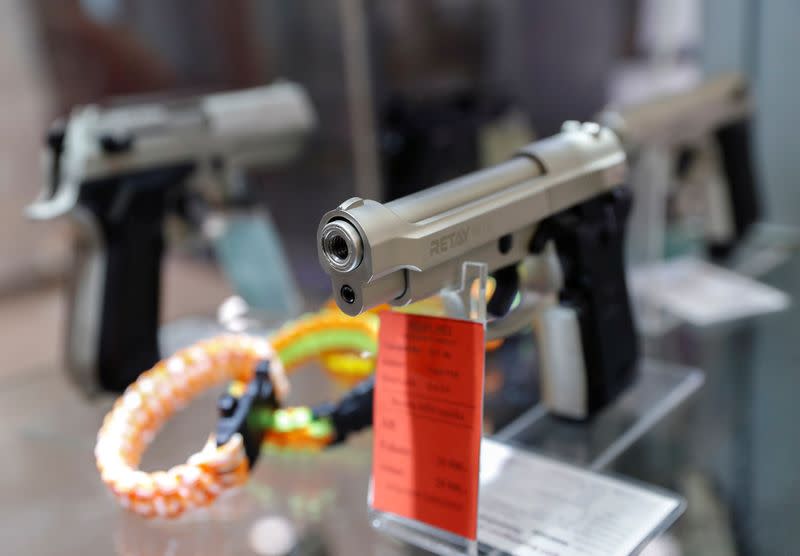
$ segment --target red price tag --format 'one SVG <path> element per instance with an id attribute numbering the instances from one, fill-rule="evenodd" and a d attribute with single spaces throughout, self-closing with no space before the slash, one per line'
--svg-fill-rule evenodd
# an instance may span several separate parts
<path id="1" fill-rule="evenodd" d="M 484 364 L 484 327 L 478 323 L 387 311 L 381 314 L 381 320 L 374 400 L 373 481 L 373 505 L 376 509 L 419 521 L 474 540 L 477 533 L 477 520 Z"/>

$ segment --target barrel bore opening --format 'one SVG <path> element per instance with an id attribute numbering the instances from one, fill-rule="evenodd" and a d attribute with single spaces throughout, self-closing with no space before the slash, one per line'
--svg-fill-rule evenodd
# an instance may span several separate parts
<path id="1" fill-rule="evenodd" d="M 343 263 L 346 261 L 349 255 L 349 247 L 347 241 L 341 235 L 334 235 L 327 238 L 327 242 L 326 249 L 330 256 L 338 262 Z"/>
<path id="2" fill-rule="evenodd" d="M 346 222 L 337 220 L 327 224 L 322 230 L 321 239 L 321 249 L 325 259 L 332 269 L 341 272 L 349 272 L 358 267 L 363 256 L 363 248 L 360 236 L 353 226 Z"/>

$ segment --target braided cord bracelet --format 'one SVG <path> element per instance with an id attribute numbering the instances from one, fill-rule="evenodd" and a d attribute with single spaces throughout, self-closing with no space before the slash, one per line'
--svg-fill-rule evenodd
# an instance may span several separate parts
<path id="1" fill-rule="evenodd" d="M 373 312 L 353 319 L 335 310 L 326 309 L 287 324 L 268 339 L 239 335 L 227 335 L 200 342 L 163 360 L 141 375 L 117 401 L 106 417 L 98 434 L 95 452 L 97 466 L 103 481 L 124 507 L 144 517 L 177 517 L 189 508 L 207 506 L 224 491 L 244 483 L 262 446 L 316 451 L 342 439 L 371 417 L 371 389 L 368 383 L 351 391 L 340 404 L 327 404 L 315 409 L 307 407 L 278 408 L 278 402 L 286 397 L 289 387 L 287 375 L 310 360 L 319 359 L 325 369 L 337 377 L 355 381 L 371 376 L 377 345 L 378 316 Z M 221 419 L 216 432 L 199 452 L 167 471 L 145 472 L 138 469 L 142 456 L 158 431 L 171 416 L 202 392 L 226 381 L 232 381 L 228 395 L 220 400 Z M 349 407 L 343 414 L 340 408 Z"/>
<path id="2" fill-rule="evenodd" d="M 98 433 L 95 456 L 102 480 L 125 508 L 145 517 L 177 517 L 188 509 L 209 505 L 224 491 L 245 483 L 262 448 L 316 451 L 342 441 L 351 433 L 372 424 L 372 375 L 377 347 L 378 313 L 387 308 L 382 306 L 356 317 L 345 316 L 331 303 L 320 311 L 289 322 L 267 339 L 244 335 L 225 335 L 199 342 L 159 362 L 130 385 L 108 413 Z M 200 451 L 167 471 L 145 472 L 138 469 L 143 454 L 157 433 L 173 414 L 203 392 L 225 382 L 230 382 L 228 394 L 219 401 L 220 418 L 217 428 Z M 337 379 L 359 384 L 338 401 L 313 408 L 306 406 L 278 407 L 289 391 L 288 374 L 312 360 L 318 360 L 324 369 Z M 427 313 L 443 312 L 436 300 L 417 303 L 416 310 Z M 487 351 L 496 348 L 500 342 L 487 342 Z"/>

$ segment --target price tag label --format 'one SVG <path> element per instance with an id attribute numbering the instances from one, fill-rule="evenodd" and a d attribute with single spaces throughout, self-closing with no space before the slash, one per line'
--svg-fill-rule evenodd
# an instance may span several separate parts
<path id="1" fill-rule="evenodd" d="M 381 316 L 374 402 L 373 481 L 373 505 L 375 509 L 419 521 L 473 540 L 477 534 L 477 524 L 484 362 L 484 327 L 479 323 L 386 311 Z"/>

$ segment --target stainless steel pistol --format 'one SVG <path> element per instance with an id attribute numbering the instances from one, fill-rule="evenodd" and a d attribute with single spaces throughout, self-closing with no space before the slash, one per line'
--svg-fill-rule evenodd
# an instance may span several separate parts
<path id="1" fill-rule="evenodd" d="M 584 419 L 608 404 L 634 379 L 638 348 L 627 290 L 623 257 L 625 225 L 631 198 L 625 186 L 626 154 L 615 132 L 593 123 L 566 122 L 561 133 L 522 148 L 510 161 L 387 203 L 353 198 L 323 216 L 317 234 L 319 261 L 330 277 L 337 306 L 351 316 L 382 303 L 404 305 L 458 286 L 464 261 L 486 262 L 498 284 L 487 308 L 499 323 L 510 317 L 519 288 L 518 265 L 527 257 L 538 254 L 549 244 L 554 246 L 561 266 L 557 302 L 539 310 L 536 316 L 544 401 L 555 414 Z"/>
<path id="2" fill-rule="evenodd" d="M 85 389 L 121 390 L 159 359 L 158 338 L 161 257 L 164 246 L 164 219 L 168 213 L 187 215 L 182 209 L 188 195 L 214 204 L 236 197 L 239 185 L 234 174 L 246 167 L 276 165 L 294 158 L 315 125 L 315 115 L 303 88 L 284 81 L 270 86 L 180 100 L 110 107 L 88 106 L 76 109 L 65 122 L 55 125 L 48 135 L 43 189 L 38 200 L 27 211 L 34 219 L 48 219 L 66 215 L 76 224 L 75 267 L 72 274 L 66 345 L 66 365 Z"/>
<path id="3" fill-rule="evenodd" d="M 664 182 L 676 183 L 696 181 L 701 187 L 673 189 L 666 194 L 689 193 L 694 196 L 674 211 L 680 217 L 692 216 L 688 212 L 694 211 L 711 256 L 723 257 L 741 241 L 761 216 L 760 194 L 752 161 L 751 131 L 752 101 L 745 79 L 740 74 L 731 73 L 719 75 L 683 92 L 661 96 L 647 102 L 605 110 L 598 117 L 598 121 L 614 130 L 622 140 L 633 166 L 642 151 L 653 148 L 670 151 L 668 175 L 662 176 Z M 637 200 L 642 193 L 643 204 L 637 210 L 640 226 L 652 225 L 658 218 L 645 212 L 645 192 L 636 190 Z M 680 178 L 702 162 L 707 174 L 685 180 Z M 665 203 L 657 203 L 655 210 L 666 211 Z M 640 186 L 632 179 L 632 187 L 636 189 Z M 650 188 L 658 184 L 640 184 Z M 651 181 L 655 176 L 645 176 Z"/>

